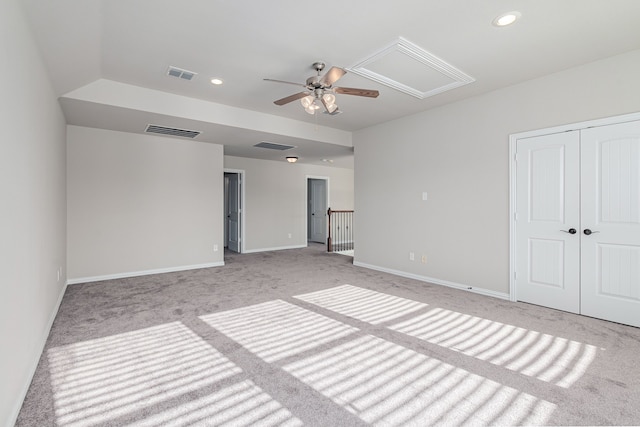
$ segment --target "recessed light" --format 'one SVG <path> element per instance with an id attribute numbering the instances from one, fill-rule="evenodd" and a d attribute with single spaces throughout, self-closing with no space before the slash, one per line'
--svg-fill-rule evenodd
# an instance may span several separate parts
<path id="1" fill-rule="evenodd" d="M 289 163 L 294 163 L 298 161 L 298 157 L 296 156 L 287 156 L 286 159 Z"/>
<path id="2" fill-rule="evenodd" d="M 320 160 L 323 162 L 332 163 L 333 163 L 333 160 L 332 159 L 328 159 L 324 158 Z"/>
<path id="3" fill-rule="evenodd" d="M 219 85 L 223 84 L 223 81 L 221 79 L 217 78 L 212 78 L 211 81 L 211 83 L 215 85 Z"/>
<path id="4" fill-rule="evenodd" d="M 521 13 L 516 11 L 512 11 L 500 15 L 493 20 L 492 23 L 494 26 L 501 27 L 507 26 L 512 24 L 518 20 L 521 16 Z"/>

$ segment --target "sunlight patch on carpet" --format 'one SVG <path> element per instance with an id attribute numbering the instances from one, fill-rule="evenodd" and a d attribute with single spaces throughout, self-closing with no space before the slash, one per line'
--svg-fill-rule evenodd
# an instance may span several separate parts
<path id="1" fill-rule="evenodd" d="M 544 425 L 557 406 L 552 403 L 453 366 L 374 336 L 367 335 L 287 365 L 283 369 L 368 423 L 375 425 L 455 425 L 466 424 L 489 425 Z"/>
<path id="2" fill-rule="evenodd" d="M 346 284 L 341 286 L 293 297 L 341 314 L 372 324 L 377 324 L 396 319 L 428 306 L 427 304 L 422 303 L 374 291 Z"/>
<path id="3" fill-rule="evenodd" d="M 190 400 L 180 405 L 129 425 L 133 427 L 153 427 L 157 426 L 170 427 L 195 426 L 220 426 L 225 425 L 237 427 L 260 426 L 274 426 L 295 427 L 304 425 L 301 421 L 295 417 L 250 380 L 246 380 L 227 387 L 215 393 L 207 395 L 198 399 Z"/>
<path id="4" fill-rule="evenodd" d="M 238 374 L 243 371 L 179 321 L 158 326 L 54 348 L 47 352 L 52 385 L 57 425 L 68 427 L 88 426 L 118 423 L 119 417 L 136 416 L 139 411 L 152 412 L 176 401 L 190 400 L 190 396 L 223 380 Z M 242 413 L 252 405 L 265 411 L 281 420 L 295 419 L 265 394 L 254 386 L 244 384 L 246 397 L 239 401 L 230 395 L 230 403 L 225 410 L 242 420 L 251 415 Z M 220 411 L 220 398 L 233 389 L 225 389 L 199 400 L 201 412 Z M 155 425 L 166 425 L 171 421 L 181 426 L 179 414 L 184 410 L 180 408 L 163 414 L 171 417 Z M 163 415 L 158 413 L 153 419 L 160 419 Z M 224 410 L 219 416 L 226 416 Z"/>
<path id="5" fill-rule="evenodd" d="M 431 311 L 391 326 L 389 328 L 437 345 L 456 351 L 513 371 L 567 388 L 584 375 L 596 356 L 597 347 L 571 340 L 465 314 L 439 308 L 435 308 Z"/>
<path id="6" fill-rule="evenodd" d="M 359 330 L 337 321 L 280 300 L 275 300 L 269 302 L 218 313 L 211 314 L 199 317 L 207 324 L 223 333 L 266 361 L 271 362 L 295 355 L 341 338 Z"/>
<path id="7" fill-rule="evenodd" d="M 389 329 L 406 334 L 443 347 L 561 387 L 568 388 L 584 375 L 596 356 L 597 347 L 579 342 L 441 308 L 432 308 L 428 312 L 419 314 L 389 326 Z M 321 291 L 294 297 L 324 308 L 372 324 L 380 324 L 426 307 L 426 304 L 403 298 L 349 285 L 344 285 Z"/>

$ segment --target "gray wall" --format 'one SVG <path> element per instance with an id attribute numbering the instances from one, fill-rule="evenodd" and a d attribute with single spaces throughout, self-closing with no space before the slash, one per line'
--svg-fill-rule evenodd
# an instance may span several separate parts
<path id="1" fill-rule="evenodd" d="M 147 272 L 172 270 L 223 263 L 223 147 L 219 145 L 158 136 L 133 134 L 73 126 L 68 126 L 68 242 L 69 278 L 71 282 L 106 276 L 134 275 Z M 218 245 L 218 251 L 214 253 L 214 245 Z"/>
<path id="2" fill-rule="evenodd" d="M 280 162 L 225 156 L 224 161 L 225 168 L 245 170 L 245 195 L 246 199 L 245 220 L 245 251 L 250 252 L 271 249 L 282 249 L 307 245 L 307 222 L 306 218 L 307 198 L 307 177 L 327 177 L 329 181 L 329 206 L 335 209 L 353 209 L 353 170 L 349 169 L 303 164 L 304 163 L 289 164 L 284 161 Z"/>
<path id="3" fill-rule="evenodd" d="M 354 262 L 422 278 L 475 287 L 501 294 L 508 293 L 509 249 L 509 181 L 508 136 L 512 133 L 640 111 L 640 50 L 585 65 L 419 114 L 358 131 L 354 135 L 355 157 L 355 203 L 356 217 L 354 228 L 357 247 Z M 428 201 L 421 201 L 422 192 L 428 192 Z M 415 261 L 408 260 L 410 251 L 415 252 Z M 425 265 L 420 261 L 423 254 L 428 257 Z"/>
<path id="4" fill-rule="evenodd" d="M 2 152 L 0 156 L 0 193 L 2 195 L 0 233 L 0 425 L 13 425 L 34 372 L 64 289 L 66 270 L 65 230 L 66 224 L 65 146 L 65 121 L 58 105 L 40 56 L 17 0 L 0 1 L 0 77 L 0 127 L 2 131 Z"/>

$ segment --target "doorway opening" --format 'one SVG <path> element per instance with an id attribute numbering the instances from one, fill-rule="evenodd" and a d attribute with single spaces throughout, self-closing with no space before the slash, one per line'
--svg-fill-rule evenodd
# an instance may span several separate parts
<path id="1" fill-rule="evenodd" d="M 329 183 L 327 177 L 311 177 L 307 176 L 307 238 L 308 242 L 313 242 L 325 244 L 327 240 L 327 214 L 329 199 Z"/>
<path id="2" fill-rule="evenodd" d="M 224 169 L 224 249 L 238 253 L 243 253 L 244 241 L 243 235 L 244 231 L 244 171 Z"/>

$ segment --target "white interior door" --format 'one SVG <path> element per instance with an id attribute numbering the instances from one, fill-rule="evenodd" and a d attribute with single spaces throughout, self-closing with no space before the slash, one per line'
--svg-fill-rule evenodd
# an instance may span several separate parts
<path id="1" fill-rule="evenodd" d="M 581 302 L 583 314 L 640 327 L 640 121 L 636 121 L 587 129 L 583 130 L 581 137 L 582 161 L 582 218 L 581 243 L 582 261 Z"/>
<path id="2" fill-rule="evenodd" d="M 515 279 L 517 300 L 576 313 L 580 311 L 580 178 L 579 156 L 580 138 L 578 131 L 518 139 L 516 149 L 517 168 L 516 183 L 516 275 Z"/>
<path id="3" fill-rule="evenodd" d="M 240 174 L 234 173 L 227 174 L 229 179 L 228 184 L 228 208 L 226 222 L 226 227 L 228 235 L 228 249 L 235 252 L 240 252 L 240 247 L 241 231 L 240 226 L 241 222 L 240 218 L 241 214 L 240 193 L 241 195 L 241 183 Z"/>
<path id="4" fill-rule="evenodd" d="M 309 179 L 309 213 L 310 233 L 309 240 L 314 242 L 325 243 L 327 238 L 326 234 L 327 230 L 327 188 L 326 181 L 321 179 Z"/>

